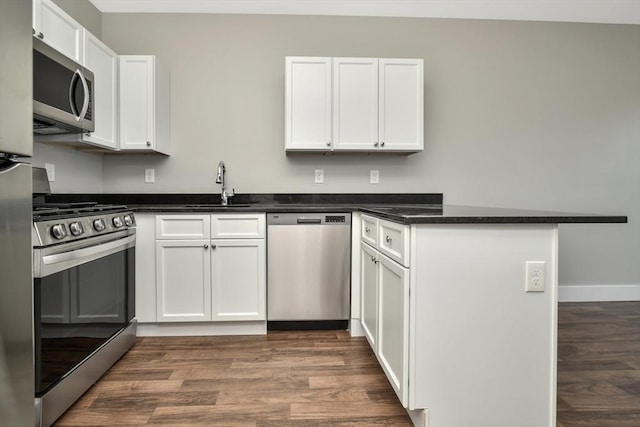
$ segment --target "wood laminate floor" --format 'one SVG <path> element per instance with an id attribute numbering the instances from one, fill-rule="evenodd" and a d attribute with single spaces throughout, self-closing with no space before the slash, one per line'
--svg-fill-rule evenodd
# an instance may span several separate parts
<path id="1" fill-rule="evenodd" d="M 271 332 L 265 336 L 139 338 L 135 346 L 57 421 L 56 426 L 138 425 L 209 426 L 412 426 L 364 338 L 351 338 L 347 332 L 313 332 Z M 640 427 L 640 302 L 617 303 L 562 303 L 559 309 L 558 389 L 558 427 Z"/>
<path id="2" fill-rule="evenodd" d="M 557 413 L 558 427 L 640 427 L 640 302 L 585 303 L 559 303 L 558 354 L 558 388 Z"/>

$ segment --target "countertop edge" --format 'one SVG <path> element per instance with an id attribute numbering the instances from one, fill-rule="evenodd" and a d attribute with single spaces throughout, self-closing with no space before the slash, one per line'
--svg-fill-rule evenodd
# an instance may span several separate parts
<path id="1" fill-rule="evenodd" d="M 359 212 L 380 218 L 407 225 L 434 224 L 566 224 L 593 224 L 616 223 L 628 223 L 627 216 L 614 215 L 576 214 L 568 213 L 564 215 L 560 213 L 549 215 L 515 215 L 511 216 L 501 215 L 471 215 L 467 216 L 449 215 L 397 215 L 378 212 L 369 208 L 360 206 L 328 205 L 258 205 L 238 207 L 230 206 L 226 207 L 216 206 L 199 207 L 174 205 L 158 205 L 154 206 L 140 205 L 129 205 L 135 212 L 144 213 L 165 213 L 170 214 L 191 213 L 195 214 L 200 213 L 223 213 L 227 212 L 242 213 L 275 213 L 279 212 L 296 213 L 303 213 L 316 212 L 320 213 L 335 212 Z"/>

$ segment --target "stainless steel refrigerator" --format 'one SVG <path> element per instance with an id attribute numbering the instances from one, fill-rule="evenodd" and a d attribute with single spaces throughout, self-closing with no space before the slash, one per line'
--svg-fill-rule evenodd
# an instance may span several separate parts
<path id="1" fill-rule="evenodd" d="M 0 426 L 33 426 L 35 422 L 34 398 L 33 315 L 33 295 L 31 230 L 32 202 L 32 176 L 30 160 L 33 151 L 32 134 L 32 37 L 31 30 L 32 2 L 25 0 L 0 0 Z"/>

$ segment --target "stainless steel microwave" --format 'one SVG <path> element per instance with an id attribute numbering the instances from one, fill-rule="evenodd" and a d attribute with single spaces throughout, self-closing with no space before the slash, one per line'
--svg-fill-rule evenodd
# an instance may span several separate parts
<path id="1" fill-rule="evenodd" d="M 94 76 L 92 72 L 56 50 L 37 38 L 33 38 L 33 133 L 45 135 L 54 134 L 91 132 L 95 130 L 94 117 Z"/>

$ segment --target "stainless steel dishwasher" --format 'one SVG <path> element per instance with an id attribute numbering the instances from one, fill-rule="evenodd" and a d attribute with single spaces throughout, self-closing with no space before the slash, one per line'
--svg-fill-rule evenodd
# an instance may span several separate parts
<path id="1" fill-rule="evenodd" d="M 269 330 L 288 329 L 347 329 L 350 311 L 350 267 L 351 213 L 275 213 L 267 215 L 267 325 Z"/>

